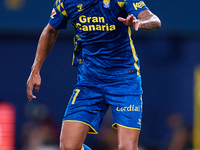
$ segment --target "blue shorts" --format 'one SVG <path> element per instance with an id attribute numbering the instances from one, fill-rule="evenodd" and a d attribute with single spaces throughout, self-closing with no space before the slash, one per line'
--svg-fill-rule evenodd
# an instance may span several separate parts
<path id="1" fill-rule="evenodd" d="M 67 107 L 64 115 L 63 122 L 78 122 L 83 123 L 89 126 L 91 130 L 87 133 L 97 134 L 101 123 L 106 112 L 109 106 L 111 106 L 112 110 L 113 119 L 113 123 L 112 127 L 117 129 L 117 125 L 127 128 L 139 130 L 141 129 L 142 109 L 143 102 L 142 101 L 141 77 L 137 76 L 136 78 L 130 78 L 122 79 L 112 82 L 106 82 L 90 79 L 85 79 L 78 82 L 74 90 Z"/>

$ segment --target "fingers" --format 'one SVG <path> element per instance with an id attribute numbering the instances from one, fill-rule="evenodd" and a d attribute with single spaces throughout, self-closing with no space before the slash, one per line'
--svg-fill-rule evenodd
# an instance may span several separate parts
<path id="1" fill-rule="evenodd" d="M 127 21 L 130 23 L 133 23 L 136 19 L 132 14 L 127 17 Z"/>
<path id="2" fill-rule="evenodd" d="M 29 93 L 27 93 L 27 97 L 30 102 L 32 99 L 36 99 L 36 95 L 35 97 L 32 93 L 32 91 Z"/>
<path id="3" fill-rule="evenodd" d="M 27 97 L 30 102 L 31 100 L 36 98 L 36 96 L 34 96 L 32 92 L 33 88 L 34 87 L 27 84 Z"/>
<path id="4" fill-rule="evenodd" d="M 118 17 L 118 20 L 123 23 L 125 22 L 125 19 L 121 17 Z"/>
<path id="5" fill-rule="evenodd" d="M 33 91 L 34 86 L 35 86 L 35 91 L 38 92 L 40 87 L 40 84 L 38 84 L 34 85 L 30 83 L 31 82 L 27 82 L 27 97 L 30 102 L 32 99 L 36 99 L 36 96 L 34 96 L 32 91 Z"/>
<path id="6" fill-rule="evenodd" d="M 36 96 L 32 95 L 29 95 L 28 100 L 31 101 L 32 99 L 36 99 Z"/>
<path id="7" fill-rule="evenodd" d="M 136 22 L 135 25 L 134 29 L 136 30 L 134 31 L 138 31 L 139 27 L 139 22 Z"/>
<path id="8" fill-rule="evenodd" d="M 133 27 L 135 30 L 136 31 L 138 31 L 139 27 L 141 22 L 132 14 L 130 15 L 125 19 L 121 17 L 118 17 L 118 20 L 123 23 L 127 26 Z"/>
<path id="9" fill-rule="evenodd" d="M 131 23 L 131 26 L 136 30 L 134 31 L 138 31 L 139 27 L 141 23 L 140 20 L 139 20 L 133 16 Z"/>
<path id="10" fill-rule="evenodd" d="M 126 25 L 127 25 L 132 22 L 132 20 L 136 19 L 132 14 L 130 15 L 125 19 L 121 17 L 118 17 L 118 20 Z"/>
<path id="11" fill-rule="evenodd" d="M 39 92 L 40 85 L 35 85 L 35 91 L 38 92 Z"/>
<path id="12" fill-rule="evenodd" d="M 40 88 L 41 82 L 41 78 L 39 74 L 33 74 L 31 73 L 28 80 L 27 81 L 27 97 L 30 102 L 31 100 L 36 98 L 37 97 L 33 95 L 33 89 L 35 86 L 35 91 L 38 92 Z"/>
<path id="13" fill-rule="evenodd" d="M 136 17 L 135 18 L 132 14 L 128 16 L 130 16 L 130 21 L 132 25 L 132 27 L 136 30 L 134 31 L 138 31 L 140 23 L 140 22 Z"/>
<path id="14" fill-rule="evenodd" d="M 131 14 L 131 15 L 128 16 L 130 19 L 132 21 L 136 19 L 136 17 Z"/>

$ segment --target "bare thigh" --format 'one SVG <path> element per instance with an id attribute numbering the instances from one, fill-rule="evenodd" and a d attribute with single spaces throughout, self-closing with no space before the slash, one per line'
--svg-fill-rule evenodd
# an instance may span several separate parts
<path id="1" fill-rule="evenodd" d="M 140 130 L 132 129 L 123 127 L 118 125 L 117 127 L 118 133 L 118 144 L 119 150 L 137 150 L 138 145 L 138 141 L 140 132 Z"/>
<path id="2" fill-rule="evenodd" d="M 86 137 L 89 130 L 89 126 L 86 125 L 82 123 L 78 122 L 63 122 L 61 131 L 60 140 L 60 150 L 80 150 L 84 142 Z"/>

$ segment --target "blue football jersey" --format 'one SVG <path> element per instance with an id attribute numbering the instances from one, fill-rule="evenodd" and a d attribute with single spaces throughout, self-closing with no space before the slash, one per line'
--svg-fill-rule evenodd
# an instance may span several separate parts
<path id="1" fill-rule="evenodd" d="M 67 27 L 67 23 L 70 22 L 75 28 L 76 32 L 74 38 L 74 42 L 75 46 L 73 56 L 72 65 L 79 67 L 79 71 L 81 75 L 85 75 L 94 77 L 102 79 L 108 79 L 125 77 L 130 75 L 130 74 L 138 76 L 140 75 L 140 71 L 139 62 L 134 46 L 133 42 L 131 38 L 131 29 L 119 21 L 118 22 L 118 17 L 126 18 L 129 14 L 133 14 L 136 18 L 140 12 L 144 10 L 148 9 L 144 2 L 141 0 L 74 0 L 57 0 L 54 5 L 49 23 L 53 28 L 58 29 L 62 29 Z"/>

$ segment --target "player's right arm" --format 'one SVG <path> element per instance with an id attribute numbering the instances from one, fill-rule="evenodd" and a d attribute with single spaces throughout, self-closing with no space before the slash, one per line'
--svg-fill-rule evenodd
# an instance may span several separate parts
<path id="1" fill-rule="evenodd" d="M 123 23 L 127 26 L 134 28 L 137 32 L 138 29 L 150 30 L 159 29 L 161 26 L 161 22 L 159 18 L 149 10 L 145 3 L 144 4 L 143 0 L 120 0 L 119 4 L 120 3 L 125 5 L 120 6 L 127 11 L 126 12 L 129 14 L 126 18 L 118 17 L 118 20 Z"/>
<path id="2" fill-rule="evenodd" d="M 29 101 L 36 98 L 37 97 L 33 95 L 33 89 L 35 86 L 35 91 L 38 93 L 41 82 L 40 72 L 42 65 L 44 62 L 44 61 L 51 50 L 57 37 L 59 30 L 54 29 L 50 24 L 47 24 L 47 25 L 44 29 L 41 35 L 39 40 L 38 45 L 34 62 L 32 66 L 30 75 L 27 81 L 27 96 Z"/>

